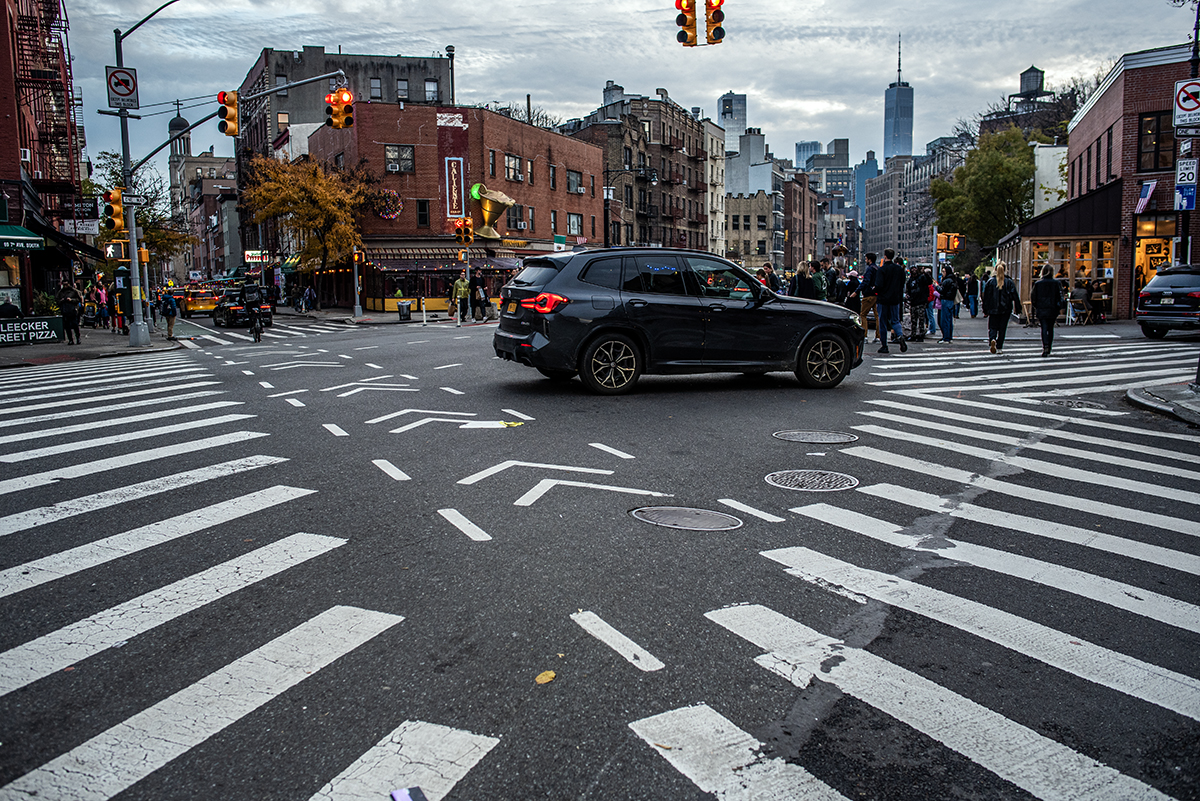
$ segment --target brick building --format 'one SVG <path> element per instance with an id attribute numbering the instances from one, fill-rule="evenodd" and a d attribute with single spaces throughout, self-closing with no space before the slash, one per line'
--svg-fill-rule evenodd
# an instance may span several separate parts
<path id="1" fill-rule="evenodd" d="M 726 196 L 726 210 L 727 226 L 726 235 L 727 247 L 726 258 L 741 264 L 752 272 L 769 262 L 778 269 L 783 267 L 782 249 L 775 251 L 776 221 L 775 207 L 780 198 L 774 193 L 760 190 L 750 195 L 739 194 Z M 782 240 L 782 231 L 778 237 Z"/>
<path id="2" fill-rule="evenodd" d="M 322 126 L 308 138 L 309 157 L 337 165 L 365 165 L 397 201 L 391 209 L 365 213 L 359 224 L 369 265 L 364 281 L 364 308 L 394 310 L 396 293 L 405 298 L 443 298 L 462 265 L 458 263 L 453 224 L 458 217 L 472 216 L 477 234 L 470 253 L 472 269 L 483 270 L 494 295 L 505 272 L 516 267 L 518 258 L 603 241 L 602 150 L 595 146 L 479 107 L 357 105 L 354 127 L 342 130 Z M 484 223 L 479 202 L 469 197 L 470 188 L 478 182 L 513 199 L 516 203 L 494 224 L 502 239 L 484 239 L 477 231 Z M 348 265 L 335 265 L 322 279 L 327 299 L 338 305 L 351 302 Z"/>
<path id="3" fill-rule="evenodd" d="M 793 172 L 783 186 L 785 240 L 783 270 L 787 273 L 793 273 L 801 262 L 818 258 L 817 240 L 818 220 L 818 194 L 811 186 L 809 176 L 803 172 Z"/>

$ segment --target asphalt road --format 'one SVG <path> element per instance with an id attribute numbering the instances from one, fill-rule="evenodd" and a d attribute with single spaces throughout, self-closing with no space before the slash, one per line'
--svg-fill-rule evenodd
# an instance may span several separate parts
<path id="1" fill-rule="evenodd" d="M 1029 341 L 994 357 L 977 343 L 874 355 L 835 391 L 805 391 L 792 375 L 645 377 L 634 395 L 603 399 L 492 356 L 492 325 L 353 327 L 280 320 L 260 346 L 220 328 L 184 352 L 4 371 L 0 390 L 0 798 L 226 799 L 377 798 L 418 785 L 429 799 L 865 798 L 869 799 L 1200 798 L 1200 431 L 1123 403 L 1124 387 L 1194 375 L 1197 340 L 1061 340 L 1051 360 Z M 729 530 L 673 529 L 634 518 L 634 509 L 697 509 L 680 520 Z M 825 432 L 809 443 L 779 432 Z"/>

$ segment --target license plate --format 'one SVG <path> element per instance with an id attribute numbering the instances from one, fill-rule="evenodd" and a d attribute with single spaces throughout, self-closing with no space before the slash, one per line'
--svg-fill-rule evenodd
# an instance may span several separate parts
<path id="1" fill-rule="evenodd" d="M 513 300 L 508 302 L 506 310 L 508 314 L 515 313 L 518 305 L 517 301 Z"/>
<path id="2" fill-rule="evenodd" d="M 1172 297 L 1164 297 L 1160 299 L 1160 305 L 1173 305 L 1176 300 Z"/>

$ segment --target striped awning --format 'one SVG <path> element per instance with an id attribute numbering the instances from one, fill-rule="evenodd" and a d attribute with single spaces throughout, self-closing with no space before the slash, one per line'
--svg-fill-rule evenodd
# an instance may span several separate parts
<path id="1" fill-rule="evenodd" d="M 401 248 L 366 248 L 367 261 L 378 262 L 383 262 L 395 260 L 418 261 L 428 261 L 432 262 L 457 260 L 458 249 L 450 247 L 429 247 L 425 248 L 411 247 Z"/>

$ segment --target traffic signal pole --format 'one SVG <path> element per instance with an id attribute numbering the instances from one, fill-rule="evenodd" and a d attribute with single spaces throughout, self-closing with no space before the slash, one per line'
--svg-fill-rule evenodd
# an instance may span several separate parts
<path id="1" fill-rule="evenodd" d="M 138 254 L 138 246 L 136 216 L 136 204 L 125 202 L 128 212 L 127 228 L 131 260 L 130 280 L 131 288 L 132 321 L 129 328 L 129 343 L 130 347 L 147 346 L 151 344 L 148 327 L 142 315 L 142 267 Z M 132 177 L 128 122 L 128 109 L 121 108 L 118 112 L 120 127 L 122 150 L 122 178 L 124 187 L 130 190 Z M 116 67 L 123 67 L 122 32 L 115 28 Z M 130 33 L 145 21 L 145 18 L 131 29 Z"/>

